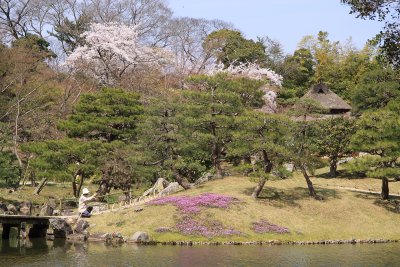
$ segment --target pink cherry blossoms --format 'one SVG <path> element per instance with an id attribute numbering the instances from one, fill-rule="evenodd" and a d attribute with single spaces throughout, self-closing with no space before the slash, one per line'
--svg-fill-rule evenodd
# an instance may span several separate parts
<path id="1" fill-rule="evenodd" d="M 85 45 L 76 48 L 74 52 L 67 57 L 65 64 L 66 66 L 81 70 L 105 83 L 112 83 L 113 78 L 118 77 L 129 70 L 136 68 L 141 64 L 150 64 L 157 65 L 162 64 L 168 60 L 168 54 L 164 49 L 149 47 L 145 46 L 139 43 L 138 36 L 138 26 L 131 26 L 119 23 L 108 23 L 106 24 L 96 23 L 91 25 L 90 29 L 81 35 L 85 40 Z"/>

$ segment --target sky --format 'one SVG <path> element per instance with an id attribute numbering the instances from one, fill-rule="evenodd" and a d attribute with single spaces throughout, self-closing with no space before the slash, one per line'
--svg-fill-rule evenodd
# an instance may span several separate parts
<path id="1" fill-rule="evenodd" d="M 256 39 L 257 36 L 268 36 L 279 41 L 283 45 L 285 52 L 292 53 L 303 36 L 308 35 L 316 36 L 320 30 L 329 32 L 329 40 L 345 42 L 350 36 L 354 45 L 358 48 L 362 48 L 367 40 L 371 38 L 380 31 L 382 27 L 382 23 L 367 20 L 357 19 L 353 14 L 349 14 L 350 7 L 340 3 L 340 0 L 167 0 L 171 9 L 174 11 L 175 16 L 214 19 L 218 19 L 233 23 L 235 27 L 241 31 L 246 38 Z"/>

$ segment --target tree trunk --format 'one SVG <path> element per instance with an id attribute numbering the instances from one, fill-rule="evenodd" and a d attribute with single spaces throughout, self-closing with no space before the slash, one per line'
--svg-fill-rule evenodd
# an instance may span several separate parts
<path id="1" fill-rule="evenodd" d="M 389 183 L 387 178 L 382 178 L 382 187 L 381 196 L 383 200 L 388 200 L 389 198 Z"/>
<path id="2" fill-rule="evenodd" d="M 330 164 L 330 176 L 333 177 L 337 177 L 337 159 L 331 159 Z"/>
<path id="3" fill-rule="evenodd" d="M 220 162 L 220 154 L 218 145 L 214 143 L 213 145 L 212 152 L 212 161 L 214 168 L 216 172 L 216 178 L 222 178 L 223 176 L 223 174 Z"/>
<path id="4" fill-rule="evenodd" d="M 269 158 L 267 153 L 266 150 L 265 150 L 262 151 L 264 164 L 264 172 L 267 173 L 271 173 L 273 165 Z M 262 178 L 259 182 L 257 186 L 255 187 L 251 196 L 254 198 L 258 198 L 267 180 L 266 178 Z"/>
<path id="5" fill-rule="evenodd" d="M 171 167 L 172 170 L 174 174 L 175 178 L 175 179 L 178 183 L 178 184 L 182 186 L 185 190 L 193 188 L 192 187 L 192 186 L 188 181 L 188 180 L 181 176 L 178 171 L 177 171 L 175 167 Z"/>
<path id="6" fill-rule="evenodd" d="M 20 101 L 18 97 L 17 99 L 17 107 L 14 125 L 14 131 L 13 142 L 14 144 L 13 151 L 17 159 L 20 170 L 24 169 L 23 168 L 23 165 L 21 157 L 19 154 L 18 149 L 18 145 L 19 133 L 18 129 L 19 125 L 20 107 Z"/>
<path id="7" fill-rule="evenodd" d="M 268 179 L 265 178 L 261 179 L 256 187 L 255 187 L 251 196 L 256 199 L 257 198 L 258 198 L 267 180 Z"/>
<path id="8" fill-rule="evenodd" d="M 104 201 L 104 196 L 108 194 L 111 190 L 112 186 L 112 180 L 110 183 L 110 180 L 103 177 L 103 178 L 100 183 L 99 188 L 96 192 L 97 193 L 99 197 L 98 196 L 99 201 Z"/>
<path id="9" fill-rule="evenodd" d="M 307 183 L 307 184 L 309 191 L 310 196 L 316 199 L 317 199 L 317 195 L 314 188 L 311 180 L 304 166 L 301 166 L 301 170 L 304 177 Z"/>
<path id="10" fill-rule="evenodd" d="M 37 195 L 39 195 L 39 194 L 44 187 L 46 183 L 48 178 L 44 178 L 40 184 L 39 184 L 34 193 Z"/>
<path id="11" fill-rule="evenodd" d="M 35 187 L 36 185 L 36 179 L 35 172 L 32 170 L 30 174 L 30 177 L 31 187 Z"/>

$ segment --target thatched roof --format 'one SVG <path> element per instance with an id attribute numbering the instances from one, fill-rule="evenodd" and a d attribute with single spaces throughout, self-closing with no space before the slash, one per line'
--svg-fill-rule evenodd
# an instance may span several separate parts
<path id="1" fill-rule="evenodd" d="M 348 104 L 341 98 L 336 94 L 329 89 L 325 84 L 321 83 L 318 84 L 313 86 L 303 97 L 304 98 L 309 98 L 314 100 L 321 104 L 324 108 L 331 110 L 345 110 L 350 111 L 352 107 Z"/>

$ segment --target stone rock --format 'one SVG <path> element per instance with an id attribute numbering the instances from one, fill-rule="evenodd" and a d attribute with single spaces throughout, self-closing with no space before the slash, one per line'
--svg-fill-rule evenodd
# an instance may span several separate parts
<path id="1" fill-rule="evenodd" d="M 6 214 L 6 211 L 0 208 L 0 215 L 2 215 Z"/>
<path id="2" fill-rule="evenodd" d="M 120 244 L 125 242 L 125 241 L 122 235 L 120 234 L 122 233 L 114 233 L 110 236 L 112 237 L 111 242 L 115 244 Z"/>
<path id="3" fill-rule="evenodd" d="M 74 211 L 70 209 L 67 209 L 62 211 L 62 216 L 70 216 L 74 215 Z"/>
<path id="4" fill-rule="evenodd" d="M 0 209 L 4 210 L 2 211 L 7 211 L 7 205 L 3 203 L 0 202 Z"/>
<path id="5" fill-rule="evenodd" d="M 118 197 L 118 202 L 121 203 L 128 203 L 130 198 L 130 197 L 124 194 Z"/>
<path id="6" fill-rule="evenodd" d="M 7 206 L 7 210 L 5 211 L 9 212 L 6 214 L 15 215 L 17 214 L 17 208 L 14 206 L 16 205 L 10 204 L 8 205 Z"/>
<path id="7" fill-rule="evenodd" d="M 149 242 L 150 240 L 150 239 L 149 235 L 145 232 L 142 232 L 140 231 L 133 234 L 127 241 L 127 242 L 134 243 L 138 243 Z"/>
<path id="8" fill-rule="evenodd" d="M 143 207 L 137 207 L 133 210 L 136 212 L 140 212 L 143 211 Z"/>
<path id="9" fill-rule="evenodd" d="M 71 234 L 67 236 L 67 240 L 72 241 L 86 241 L 88 239 L 87 235 L 78 233 L 73 233 L 75 234 Z"/>
<path id="10" fill-rule="evenodd" d="M 102 211 L 107 210 L 107 204 L 105 203 L 98 202 L 94 202 L 90 205 L 94 205 L 93 206 L 92 214 L 101 212 Z"/>
<path id="11" fill-rule="evenodd" d="M 30 202 L 22 202 L 21 204 L 20 202 L 19 209 L 20 213 L 24 215 L 31 215 L 32 207 L 32 203 Z"/>
<path id="12" fill-rule="evenodd" d="M 90 224 L 85 220 L 82 219 L 80 220 L 76 223 L 76 225 L 74 229 L 76 233 L 80 233 L 80 234 L 84 233 L 84 232 L 88 227 L 89 229 Z"/>
<path id="13" fill-rule="evenodd" d="M 286 170 L 291 173 L 294 171 L 294 164 L 292 163 L 286 163 L 283 165 Z"/>
<path id="14" fill-rule="evenodd" d="M 54 209 L 50 205 L 46 205 L 46 204 L 41 207 L 39 215 L 42 216 L 52 216 L 53 214 Z"/>
<path id="15" fill-rule="evenodd" d="M 207 173 L 205 174 L 195 181 L 195 185 L 196 185 L 207 182 L 208 181 L 213 179 L 213 175 L 211 173 Z"/>
<path id="16" fill-rule="evenodd" d="M 154 185 L 150 189 L 146 190 L 143 194 L 143 196 L 146 196 L 158 194 L 162 191 L 169 186 L 170 183 L 166 180 L 163 178 L 158 178 L 158 179 Z"/>
<path id="17" fill-rule="evenodd" d="M 73 225 L 77 223 L 78 219 L 77 217 L 69 217 L 64 220 L 68 223 L 68 224 Z"/>
<path id="18" fill-rule="evenodd" d="M 164 196 L 169 195 L 183 190 L 185 189 L 181 186 L 180 186 L 178 182 L 172 182 L 164 189 L 159 193 L 159 196 Z"/>
<path id="19" fill-rule="evenodd" d="M 61 210 L 57 209 L 53 211 L 53 216 L 61 216 L 62 212 L 61 214 Z"/>
<path id="20" fill-rule="evenodd" d="M 112 238 L 112 235 L 108 233 L 93 233 L 88 236 L 88 241 L 96 241 L 111 242 Z"/>
<path id="21" fill-rule="evenodd" d="M 67 223 L 65 219 L 57 218 L 53 219 L 49 219 L 50 225 L 54 232 L 54 236 L 57 238 L 64 238 L 73 233 L 73 231 L 71 225 Z"/>

